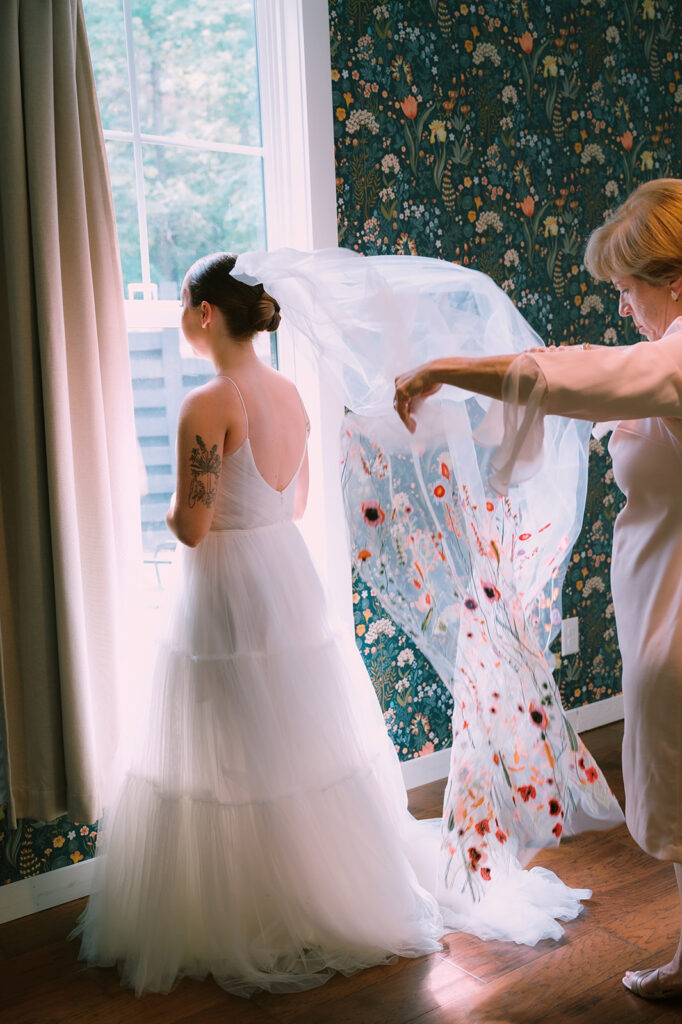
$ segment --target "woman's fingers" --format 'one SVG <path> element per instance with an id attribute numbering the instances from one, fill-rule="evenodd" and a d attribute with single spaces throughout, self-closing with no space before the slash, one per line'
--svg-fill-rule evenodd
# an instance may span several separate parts
<path id="1" fill-rule="evenodd" d="M 394 399 L 394 407 L 400 418 L 410 432 L 414 432 L 416 428 L 416 422 L 412 415 L 414 399 L 409 390 L 410 376 L 408 373 L 396 379 L 396 387 Z"/>
<path id="2" fill-rule="evenodd" d="M 440 389 L 441 384 L 428 381 L 423 371 L 417 370 L 405 373 L 395 378 L 395 385 L 394 408 L 407 428 L 413 433 L 416 428 L 416 421 L 414 415 L 423 399 L 433 394 Z"/>

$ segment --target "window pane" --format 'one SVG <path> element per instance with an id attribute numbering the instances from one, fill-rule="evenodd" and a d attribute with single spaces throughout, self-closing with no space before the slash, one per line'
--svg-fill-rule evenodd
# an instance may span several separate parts
<path id="1" fill-rule="evenodd" d="M 132 6 L 137 83 L 141 131 L 157 135 L 178 135 L 214 142 L 260 145 L 260 117 L 253 0 L 138 0 L 133 0 Z"/>
<path id="2" fill-rule="evenodd" d="M 144 550 L 149 585 L 163 585 L 163 563 L 175 545 L 175 538 L 166 530 L 165 515 L 175 486 L 176 470 L 175 435 L 180 404 L 186 392 L 213 377 L 214 371 L 208 361 L 181 354 L 179 331 L 176 327 L 144 331 L 130 331 L 128 337 L 131 363 L 136 429 L 145 471 L 141 475 L 141 512 Z"/>
<path id="3" fill-rule="evenodd" d="M 178 294 L 186 270 L 199 256 L 216 251 L 241 251 L 265 247 L 263 174 L 261 158 L 153 145 L 145 145 L 143 154 L 152 282 L 159 284 L 159 297 L 171 298 Z"/>
<path id="4" fill-rule="evenodd" d="M 102 123 L 104 130 L 121 131 L 131 131 L 130 100 L 122 0 L 83 0 L 84 13 Z"/>
<path id="5" fill-rule="evenodd" d="M 139 284 L 142 280 L 141 267 L 139 225 L 136 198 L 133 144 L 108 140 L 105 142 L 110 175 L 122 268 L 124 291 L 127 296 L 129 283 Z"/>

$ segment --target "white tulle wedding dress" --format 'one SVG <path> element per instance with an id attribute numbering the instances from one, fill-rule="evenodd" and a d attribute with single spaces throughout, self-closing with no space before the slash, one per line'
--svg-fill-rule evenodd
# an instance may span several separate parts
<path id="1" fill-rule="evenodd" d="M 456 926 L 530 942 L 562 932 L 555 918 L 574 918 L 587 891 L 568 889 L 549 871 L 516 872 L 482 907 L 464 893 L 444 889 L 439 822 L 417 822 L 409 815 L 401 771 L 368 675 L 351 636 L 334 632 L 328 620 L 321 585 L 293 516 L 296 476 L 282 492 L 272 489 L 259 472 L 247 438 L 239 449 L 224 459 L 212 528 L 196 549 L 182 549 L 181 579 L 155 666 L 151 703 L 143 737 L 103 822 L 96 888 L 75 932 L 82 938 L 81 958 L 100 965 L 118 965 L 123 983 L 137 990 L 167 992 L 180 977 L 212 975 L 222 987 L 244 997 L 259 989 L 281 992 L 321 985 L 334 971 L 350 973 L 398 955 L 415 956 L 437 950 L 443 933 Z"/>

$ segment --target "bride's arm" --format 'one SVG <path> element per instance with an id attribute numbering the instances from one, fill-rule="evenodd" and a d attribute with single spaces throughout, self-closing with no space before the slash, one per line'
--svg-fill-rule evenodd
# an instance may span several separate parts
<path id="1" fill-rule="evenodd" d="M 197 390 L 186 396 L 180 410 L 177 440 L 177 485 L 166 516 L 167 527 L 183 544 L 194 548 L 203 538 L 211 527 L 222 463 L 222 456 L 225 436 L 224 403 L 221 396 Z"/>

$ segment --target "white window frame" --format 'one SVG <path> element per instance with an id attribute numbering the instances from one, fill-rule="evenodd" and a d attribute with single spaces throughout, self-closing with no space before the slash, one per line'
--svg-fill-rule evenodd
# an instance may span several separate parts
<path id="1" fill-rule="evenodd" d="M 267 248 L 286 246 L 305 250 L 337 246 L 337 231 L 328 0 L 255 0 L 262 140 L 260 146 L 195 142 L 174 137 L 162 138 L 141 132 L 138 110 L 130 0 L 122 0 L 126 29 L 127 57 L 131 96 L 132 123 L 130 132 L 106 130 L 105 138 L 134 144 L 137 209 L 140 222 L 142 289 L 138 299 L 131 292 L 124 302 L 128 331 L 179 327 L 178 301 L 158 299 L 150 272 L 141 145 L 149 143 L 260 156 L 263 160 Z M 311 484 L 307 511 L 301 526 L 327 590 L 332 617 L 352 626 L 351 569 L 340 479 L 339 439 L 343 414 L 342 400 L 319 376 L 309 344 L 283 322 L 278 332 L 278 367 L 296 382 L 308 410 L 312 427 L 309 450 Z"/>
<path id="2" fill-rule="evenodd" d="M 260 83 L 268 248 L 289 247 L 306 250 L 338 246 L 328 0 L 256 0 L 257 32 Z M 352 627 L 351 565 L 341 486 L 339 441 L 344 410 L 341 397 L 320 377 L 308 342 L 289 328 L 284 321 L 278 332 L 280 368 L 296 382 L 307 408 L 312 428 L 309 448 L 311 485 L 307 511 L 301 526 L 326 588 L 332 617 Z"/>

